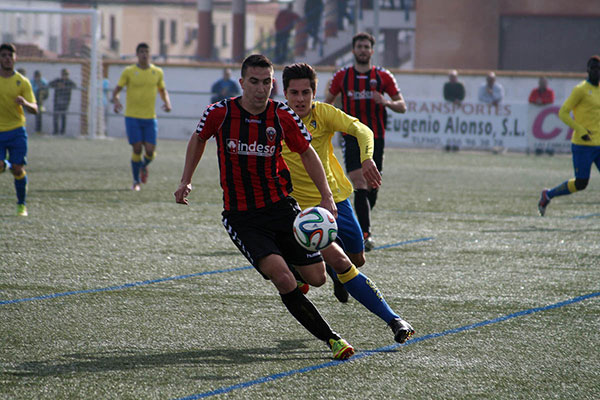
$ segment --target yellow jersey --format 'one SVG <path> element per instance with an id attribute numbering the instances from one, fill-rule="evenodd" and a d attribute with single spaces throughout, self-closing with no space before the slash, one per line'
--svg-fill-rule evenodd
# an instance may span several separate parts
<path id="1" fill-rule="evenodd" d="M 600 87 L 593 85 L 586 80 L 575 86 L 570 95 L 559 110 L 559 118 L 566 124 L 573 129 L 572 143 L 577 145 L 600 146 Z M 587 141 L 581 139 L 583 135 L 588 134 L 588 130 L 590 131 L 589 135 L 591 140 Z M 574 119 L 569 115 L 572 110 Z"/>
<path id="2" fill-rule="evenodd" d="M 152 119 L 156 118 L 156 113 L 155 108 L 157 89 L 163 89 L 166 87 L 164 81 L 163 73 L 162 69 L 152 64 L 144 70 L 135 64 L 127 67 L 122 73 L 117 85 L 121 87 L 127 87 L 126 99 L 125 116 L 130 117 L 144 119 Z"/>
<path id="3" fill-rule="evenodd" d="M 349 115 L 330 104 L 314 101 L 309 115 L 301 119 L 313 137 L 311 143 L 317 153 L 323 165 L 328 183 L 336 203 L 347 199 L 354 191 L 351 183 L 344 173 L 343 169 L 335 155 L 332 140 L 336 131 L 341 131 L 356 137 L 359 144 L 361 156 L 361 162 L 372 158 L 374 145 L 373 132 L 356 118 Z M 292 195 L 303 209 L 320 204 L 321 195 L 305 169 L 299 154 L 290 151 L 283 141 L 282 154 L 290 171 L 293 187 Z"/>
<path id="4" fill-rule="evenodd" d="M 26 126 L 26 117 L 22 106 L 17 104 L 15 101 L 18 96 L 21 96 L 31 103 L 36 103 L 34 95 L 30 81 L 25 77 L 16 71 L 10 78 L 0 77 L 0 132 L 9 131 Z"/>

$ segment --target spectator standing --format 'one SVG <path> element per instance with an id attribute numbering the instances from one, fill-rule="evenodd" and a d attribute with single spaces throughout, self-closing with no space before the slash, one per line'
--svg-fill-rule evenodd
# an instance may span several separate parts
<path id="1" fill-rule="evenodd" d="M 537 105 L 545 105 L 554 103 L 555 96 L 554 91 L 550 88 L 548 86 L 547 78 L 543 77 L 540 77 L 538 83 L 538 87 L 532 90 L 529 97 L 529 103 Z"/>
<path id="2" fill-rule="evenodd" d="M 478 97 L 479 101 L 486 104 L 499 105 L 504 97 L 504 91 L 503 86 L 496 82 L 496 74 L 492 71 L 486 75 L 486 81 L 479 89 Z"/>
<path id="3" fill-rule="evenodd" d="M 444 99 L 458 105 L 464 100 L 465 96 L 465 88 L 463 83 L 458 80 L 458 74 L 456 70 L 450 70 L 449 73 L 449 79 L 444 85 L 443 89 L 443 93 Z"/>
<path id="4" fill-rule="evenodd" d="M 17 216 L 27 216 L 26 199 L 28 178 L 24 167 L 26 163 L 28 145 L 27 141 L 25 110 L 33 114 L 37 113 L 38 109 L 30 82 L 25 76 L 14 70 L 14 65 L 16 61 L 16 49 L 13 44 L 3 43 L 0 47 L 0 173 L 10 170 L 14 178 L 14 183 L 17 199 Z M 8 152 L 8 158 L 5 158 Z"/>
<path id="5" fill-rule="evenodd" d="M 211 99 L 211 103 L 215 103 L 223 99 L 233 97 L 239 94 L 240 90 L 238 85 L 231 77 L 231 69 L 226 67 L 223 71 L 223 77 L 215 82 L 211 88 L 212 95 Z"/>
<path id="6" fill-rule="evenodd" d="M 304 15 L 306 22 L 306 30 L 308 34 L 313 40 L 311 48 L 316 49 L 320 41 L 319 37 L 319 33 L 320 29 L 322 16 L 324 9 L 324 4 L 322 0 L 306 0 L 304 10 Z"/>
<path id="7" fill-rule="evenodd" d="M 49 87 L 54 89 L 53 127 L 54 127 L 53 135 L 64 135 L 66 126 L 66 115 L 71 99 L 71 91 L 76 88 L 76 84 L 69 78 L 69 71 L 64 68 L 61 71 L 61 77 L 55 79 L 49 83 Z M 59 125 L 59 120 L 60 122 L 60 128 Z"/>
<path id="8" fill-rule="evenodd" d="M 37 69 L 34 73 L 34 78 L 31 83 L 32 87 L 38 106 L 38 112 L 35 116 L 35 133 L 42 133 L 42 114 L 44 110 L 43 106 L 43 102 L 48 98 L 48 84 L 47 80 L 43 78 L 40 71 Z"/>
<path id="9" fill-rule="evenodd" d="M 275 21 L 276 40 L 274 61 L 278 64 L 283 64 L 288 58 L 289 49 L 288 48 L 290 36 L 293 29 L 296 23 L 300 18 L 292 9 L 293 4 L 290 2 L 286 7 L 280 10 Z"/>

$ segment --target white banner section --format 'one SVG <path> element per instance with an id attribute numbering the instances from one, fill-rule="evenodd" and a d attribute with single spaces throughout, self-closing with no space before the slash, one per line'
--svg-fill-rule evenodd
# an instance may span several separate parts
<path id="1" fill-rule="evenodd" d="M 451 103 L 435 101 L 407 101 L 407 113 L 403 114 L 388 112 L 386 135 L 386 145 L 402 147 L 433 148 L 441 148 L 451 146 L 466 150 L 493 150 L 504 149 L 512 151 L 520 151 L 551 150 L 555 152 L 570 152 L 570 136 L 567 126 L 558 119 L 558 106 L 539 107 L 527 104 L 502 104 L 497 106 L 475 103 L 464 103 L 457 105 Z"/>

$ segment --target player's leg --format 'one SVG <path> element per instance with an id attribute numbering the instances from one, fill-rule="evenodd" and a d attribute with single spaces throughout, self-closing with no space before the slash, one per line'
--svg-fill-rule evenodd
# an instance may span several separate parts
<path id="1" fill-rule="evenodd" d="M 59 109 L 55 104 L 53 112 L 53 135 L 58 135 L 59 133 Z"/>
<path id="2" fill-rule="evenodd" d="M 142 157 L 142 128 L 139 122 L 139 119 L 130 117 L 125 117 L 126 130 L 129 144 L 132 146 L 131 165 L 132 175 L 133 179 L 132 190 L 139 191 L 141 182 L 140 173 L 143 164 Z"/>
<path id="3" fill-rule="evenodd" d="M 325 342 L 334 352 L 334 358 L 345 359 L 354 353 L 354 349 L 337 334 L 331 328 L 321 315 L 314 305 L 300 290 L 286 260 L 278 253 L 291 251 L 288 247 L 291 241 L 295 241 L 294 254 L 289 254 L 293 260 L 302 252 L 302 263 L 309 263 L 305 266 L 310 269 L 320 268 L 325 269 L 319 253 L 310 254 L 296 243 L 291 229 L 283 231 L 282 227 L 291 226 L 295 214 L 289 206 L 286 214 L 286 204 L 277 204 L 262 210 L 242 214 L 223 211 L 223 224 L 233 242 L 240 251 L 252 264 L 265 279 L 270 279 L 279 292 L 282 301 L 287 309 L 301 325 L 317 338 Z M 282 249 L 278 246 L 282 238 L 286 244 L 286 248 Z M 286 240 L 281 236 L 289 236 Z"/>
<path id="4" fill-rule="evenodd" d="M 364 238 L 370 238 L 371 232 L 370 222 L 371 218 L 371 209 L 368 198 L 369 190 L 367 183 L 362 173 L 360 158 L 360 150 L 356 138 L 350 135 L 343 135 L 343 153 L 346 170 L 355 190 L 354 195 L 354 208 L 363 233 Z M 367 251 L 372 249 L 368 247 Z"/>
<path id="5" fill-rule="evenodd" d="M 157 119 L 149 119 L 147 120 L 143 120 L 143 134 L 142 139 L 145 152 L 144 151 L 143 162 L 140 172 L 140 178 L 142 183 L 146 183 L 148 178 L 148 165 L 155 159 L 156 155 L 156 150 L 158 127 L 157 123 Z"/>
<path id="6" fill-rule="evenodd" d="M 592 146 L 584 146 L 572 144 L 572 158 L 575 177 L 564 182 L 551 189 L 544 189 L 541 193 L 538 203 L 538 209 L 541 216 L 545 216 L 545 211 L 552 198 L 571 194 L 585 189 L 589 181 L 592 163 L 597 156 L 600 147 Z"/>
<path id="7" fill-rule="evenodd" d="M 10 165 L 10 169 L 14 179 L 14 184 L 17 200 L 17 215 L 22 216 L 27 216 L 26 199 L 28 178 L 24 166 L 26 163 L 26 159 L 28 147 L 27 142 L 27 134 L 25 128 L 21 127 L 11 131 L 2 133 L 8 138 L 6 149 L 7 148 L 9 155 L 6 165 Z"/>
<path id="8" fill-rule="evenodd" d="M 390 307 L 377 287 L 367 276 L 360 272 L 350 261 L 341 248 L 337 243 L 334 243 L 321 251 L 325 262 L 333 268 L 336 272 L 340 281 L 349 293 L 367 309 L 379 317 L 391 327 L 394 333 L 395 340 L 401 343 L 407 340 L 414 332 L 411 326 L 405 322 L 402 325 L 398 320 L 403 321 Z"/>

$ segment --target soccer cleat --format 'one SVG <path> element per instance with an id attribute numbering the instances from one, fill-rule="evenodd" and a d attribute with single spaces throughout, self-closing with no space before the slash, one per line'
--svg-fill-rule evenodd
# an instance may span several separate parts
<path id="1" fill-rule="evenodd" d="M 329 339 L 329 345 L 333 353 L 333 358 L 337 360 L 343 360 L 347 359 L 353 355 L 354 355 L 354 348 L 344 339 L 341 338 L 337 340 Z"/>
<path id="2" fill-rule="evenodd" d="M 538 208 L 540 216 L 544 216 L 545 214 L 546 208 L 549 204 L 550 203 L 550 199 L 547 194 L 548 190 L 549 189 L 544 189 L 541 193 L 539 202 L 538 203 Z"/>
<path id="3" fill-rule="evenodd" d="M 347 303 L 349 298 L 348 292 L 340 281 L 336 279 L 333 279 L 334 289 L 334 294 L 337 299 L 342 303 Z"/>
<path id="4" fill-rule="evenodd" d="M 364 235 L 364 243 L 365 251 L 368 252 L 374 249 L 375 245 L 370 233 L 366 232 L 362 235 Z"/>
<path id="5" fill-rule="evenodd" d="M 388 324 L 392 330 L 394 334 L 394 338 L 396 342 L 401 343 L 405 343 L 415 332 L 413 328 L 409 323 L 404 320 L 400 318 L 395 318 Z"/>
<path id="6" fill-rule="evenodd" d="M 140 191 L 141 189 L 141 187 L 139 183 L 134 183 L 131 188 L 132 191 Z"/>
<path id="7" fill-rule="evenodd" d="M 310 287 L 307 283 L 299 281 L 297 281 L 297 285 L 301 292 L 306 295 L 309 291 Z"/>
<path id="8" fill-rule="evenodd" d="M 17 204 L 17 216 L 28 216 L 28 212 L 26 206 L 23 204 Z"/>
<path id="9" fill-rule="evenodd" d="M 147 184 L 148 172 L 147 165 L 140 168 L 140 175 L 141 183 L 145 184 L 146 182 Z"/>

